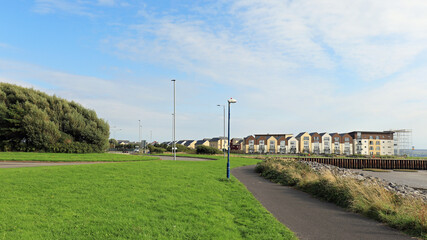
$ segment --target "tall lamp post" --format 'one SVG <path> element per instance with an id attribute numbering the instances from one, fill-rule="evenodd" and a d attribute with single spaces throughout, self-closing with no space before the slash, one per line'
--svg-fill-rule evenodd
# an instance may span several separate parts
<path id="1" fill-rule="evenodd" d="M 139 147 L 140 152 L 142 147 L 141 136 L 141 120 L 138 120 L 139 128 L 139 144 L 138 144 L 140 148 Z"/>
<path id="2" fill-rule="evenodd" d="M 173 83 L 173 102 L 174 106 L 173 119 L 173 140 L 172 149 L 174 157 L 174 160 L 176 160 L 176 133 L 175 129 L 176 117 L 176 90 L 175 86 L 176 80 L 174 79 L 170 81 L 174 82 Z"/>
<path id="3" fill-rule="evenodd" d="M 219 104 L 216 106 L 223 106 L 223 122 L 224 120 L 223 129 L 223 137 L 222 142 L 223 144 L 222 149 L 224 156 L 225 159 L 225 143 L 224 145 L 225 137 L 225 133 L 226 129 L 225 124 L 226 126 L 225 113 L 226 115 L 225 110 L 225 105 L 219 105 Z"/>
<path id="4" fill-rule="evenodd" d="M 227 178 L 230 179 L 230 105 L 231 103 L 235 103 L 237 102 L 236 99 L 234 99 L 230 98 L 228 101 L 228 147 L 227 164 Z"/>

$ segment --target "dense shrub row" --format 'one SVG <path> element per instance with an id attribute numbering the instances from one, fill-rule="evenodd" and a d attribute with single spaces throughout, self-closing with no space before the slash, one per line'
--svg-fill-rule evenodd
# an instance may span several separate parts
<path id="1" fill-rule="evenodd" d="M 0 150 L 5 151 L 36 151 L 77 153 L 100 152 L 105 151 L 108 147 L 109 125 L 103 120 L 98 118 L 95 111 L 86 109 L 80 105 L 74 102 L 69 102 L 55 96 L 50 96 L 39 91 L 5 83 L 0 83 Z"/>
<path id="2" fill-rule="evenodd" d="M 216 148 L 211 147 L 202 145 L 200 145 L 196 147 L 196 153 L 199 154 L 210 154 L 208 155 L 217 154 L 221 154 L 222 152 L 222 151 Z"/>

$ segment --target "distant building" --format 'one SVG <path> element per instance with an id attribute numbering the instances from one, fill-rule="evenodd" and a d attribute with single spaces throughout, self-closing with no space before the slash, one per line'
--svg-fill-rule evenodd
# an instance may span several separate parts
<path id="1" fill-rule="evenodd" d="M 355 149 L 355 154 L 368 155 L 394 155 L 394 144 L 393 137 L 394 131 L 354 131 L 349 133 L 353 140 L 353 145 Z"/>

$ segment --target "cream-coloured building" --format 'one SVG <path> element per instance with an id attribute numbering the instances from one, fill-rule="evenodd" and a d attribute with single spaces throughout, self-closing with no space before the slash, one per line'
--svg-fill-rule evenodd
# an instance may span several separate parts
<path id="1" fill-rule="evenodd" d="M 209 143 L 210 147 L 216 148 L 220 150 L 227 149 L 227 145 L 228 139 L 224 137 L 217 137 L 209 140 Z"/>
<path id="2" fill-rule="evenodd" d="M 332 138 L 330 134 L 326 133 L 322 133 L 318 134 L 321 136 L 321 154 L 331 154 L 332 152 Z"/>
<path id="3" fill-rule="evenodd" d="M 311 137 L 309 133 L 307 132 L 302 132 L 296 136 L 297 141 L 298 139 L 299 144 L 299 148 L 301 153 L 310 153 L 312 148 L 311 149 L 312 144 L 311 141 Z"/>
<path id="4" fill-rule="evenodd" d="M 354 131 L 349 133 L 353 139 L 354 153 L 364 155 L 394 155 L 394 147 L 393 136 L 394 132 L 390 131 L 381 131 L 383 132 L 375 131 Z"/>
<path id="5" fill-rule="evenodd" d="M 300 152 L 299 149 L 299 143 L 297 138 L 293 136 L 286 138 L 287 142 L 287 153 L 290 154 L 296 154 Z"/>

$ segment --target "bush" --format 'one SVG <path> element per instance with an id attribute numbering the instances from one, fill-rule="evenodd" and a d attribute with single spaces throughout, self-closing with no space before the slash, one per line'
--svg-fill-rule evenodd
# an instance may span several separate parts
<path id="1" fill-rule="evenodd" d="M 202 145 L 200 145 L 196 147 L 196 153 L 199 154 L 211 154 L 209 155 L 216 154 L 221 154 L 222 152 L 222 151 L 216 148 L 211 147 Z"/>
<path id="2" fill-rule="evenodd" d="M 152 145 L 149 145 L 147 146 L 151 154 L 152 153 L 163 153 L 167 150 L 165 149 L 160 147 L 156 147 Z"/>
<path id="3" fill-rule="evenodd" d="M 20 87 L 12 84 L 0 83 L 0 150 L 7 151 L 29 151 L 52 152 L 89 153 L 90 152 L 104 152 L 109 146 L 108 138 L 109 134 L 109 125 L 103 120 L 98 118 L 95 111 L 87 109 L 74 102 L 70 102 L 55 96 L 50 96 L 37 90 Z"/>
<path id="4" fill-rule="evenodd" d="M 193 153 L 194 153 L 194 149 L 192 149 L 183 145 L 180 144 L 176 144 L 177 152 Z M 173 151 L 172 150 L 172 145 L 171 145 L 169 146 L 168 146 L 166 150 L 169 152 Z"/>

